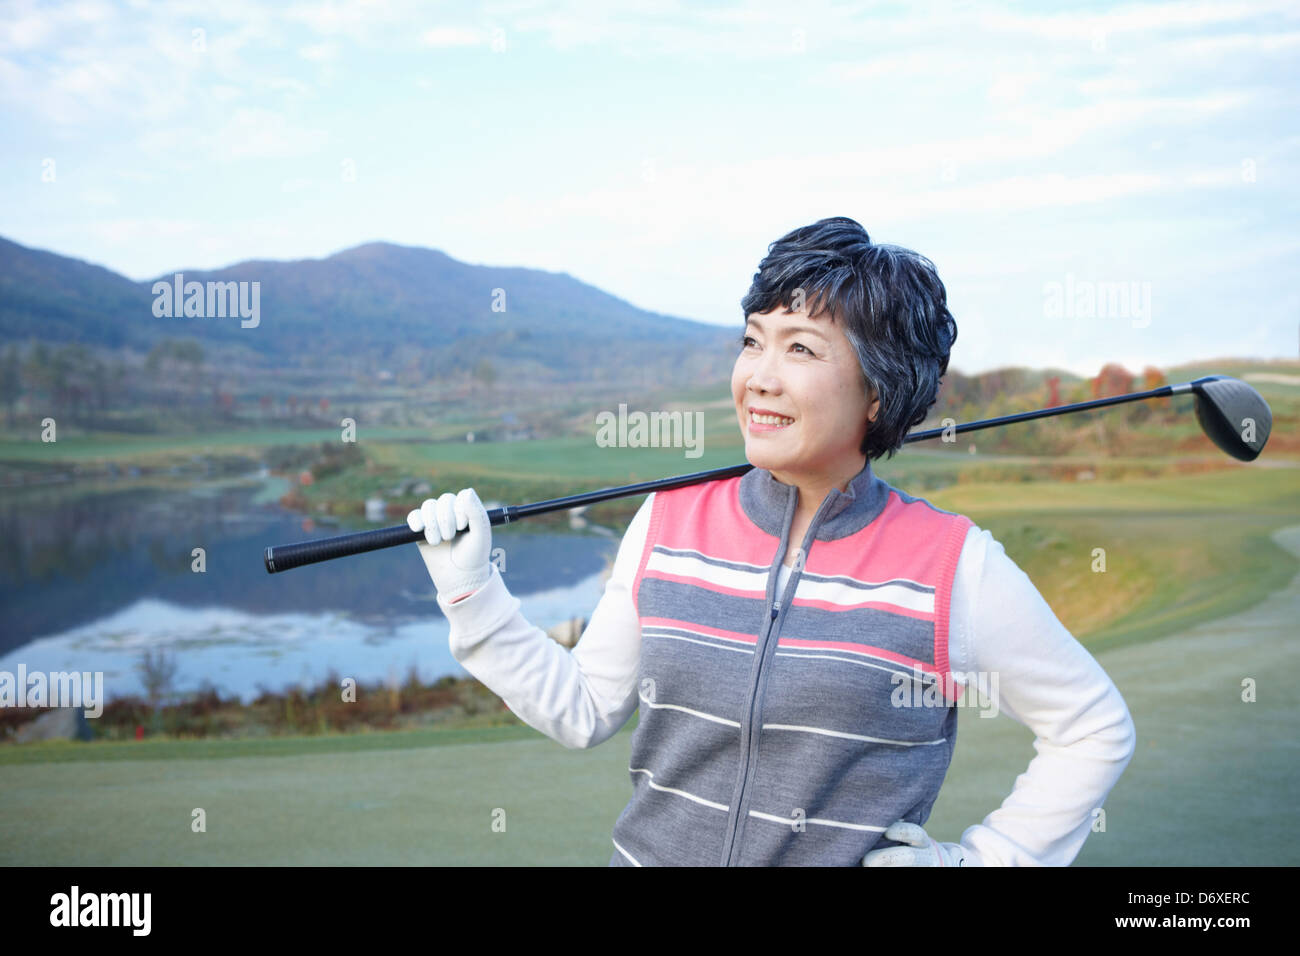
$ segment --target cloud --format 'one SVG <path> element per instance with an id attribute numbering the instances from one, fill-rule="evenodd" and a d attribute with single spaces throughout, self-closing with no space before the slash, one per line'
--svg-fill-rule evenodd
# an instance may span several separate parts
<path id="1" fill-rule="evenodd" d="M 276 77 L 269 82 L 269 88 L 278 92 L 286 92 L 301 96 L 310 96 L 312 92 L 311 87 L 299 80 L 288 77 Z"/>
<path id="2" fill-rule="evenodd" d="M 365 39 L 372 32 L 406 21 L 420 9 L 419 4 L 391 3 L 386 0 L 326 0 L 304 4 L 293 4 L 283 14 L 283 19 L 288 22 L 302 24 L 318 34 L 331 35 L 344 35 L 351 39 Z"/>
<path id="3" fill-rule="evenodd" d="M 12 20 L 0 23 L 0 49 L 14 51 L 26 50 L 41 47 L 54 30 L 53 18 L 46 14 L 42 14 L 34 10 L 30 10 Z"/>
<path id="4" fill-rule="evenodd" d="M 202 231 L 204 224 L 194 220 L 153 217 L 124 217 L 126 218 L 102 219 L 85 224 L 88 231 L 112 243 L 122 243 L 162 237 L 174 238 L 191 236 Z"/>
<path id="5" fill-rule="evenodd" d="M 1209 3 L 1198 0 L 1191 2 L 1133 4 L 1083 13 L 1074 11 L 1048 14 L 1023 14 L 1007 9 L 982 8 L 973 18 L 981 27 L 992 33 L 1025 34 L 1050 39 L 1087 39 L 1099 34 L 1124 34 L 1176 29 L 1199 28 L 1263 17 L 1268 14 L 1294 12 L 1294 4 L 1284 0 L 1252 0 L 1245 2 Z"/>
<path id="6" fill-rule="evenodd" d="M 298 53 L 301 58 L 313 62 L 326 62 L 335 59 L 338 55 L 339 49 L 337 44 L 332 42 L 312 44 L 299 48 Z"/>
<path id="7" fill-rule="evenodd" d="M 280 112 L 258 108 L 238 108 L 218 135 L 216 146 L 225 157 L 234 159 L 251 158 L 278 158 L 314 154 L 329 142 L 329 135 L 325 130 L 295 126 Z"/>
<path id="8" fill-rule="evenodd" d="M 486 42 L 486 36 L 481 31 L 470 28 L 456 27 L 440 27 L 424 31 L 420 37 L 420 45 L 428 47 L 460 47 L 481 45 Z"/>
<path id="9" fill-rule="evenodd" d="M 115 195 L 105 190 L 97 189 L 88 189 L 81 192 L 79 196 L 80 201 L 87 205 L 102 207 L 113 206 L 118 205 L 118 200 Z"/>

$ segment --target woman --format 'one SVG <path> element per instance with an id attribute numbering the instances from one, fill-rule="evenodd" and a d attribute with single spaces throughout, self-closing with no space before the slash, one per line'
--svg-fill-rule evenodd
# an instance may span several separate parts
<path id="1" fill-rule="evenodd" d="M 751 470 L 741 477 L 648 495 L 623 538 L 612 575 L 579 643 L 569 652 L 526 621 L 489 560 L 491 538 L 485 510 L 472 489 L 427 500 L 408 516 L 449 623 L 453 655 L 527 723 L 569 747 L 589 747 L 608 739 L 640 707 L 630 763 L 633 795 L 614 826 L 611 865 L 1068 865 L 1083 846 L 1095 814 L 1133 754 L 1136 731 L 1121 695 L 1090 654 L 1065 630 L 1029 580 L 986 530 L 890 486 L 872 472 L 870 460 L 893 453 L 934 403 L 957 331 L 931 261 L 906 249 L 873 244 L 860 224 L 840 216 L 792 231 L 772 245 L 741 304 L 745 319 L 731 390 Z M 1002 805 L 952 843 L 935 842 L 923 829 L 949 765 L 957 731 L 956 694 L 975 680 L 995 705 L 1035 731 L 1037 754 Z"/>

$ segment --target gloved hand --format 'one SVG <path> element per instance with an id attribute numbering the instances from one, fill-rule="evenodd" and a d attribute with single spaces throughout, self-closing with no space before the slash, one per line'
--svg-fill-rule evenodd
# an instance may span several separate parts
<path id="1" fill-rule="evenodd" d="M 418 543 L 421 555 L 438 593 L 450 601 L 479 589 L 491 578 L 491 527 L 486 510 L 473 488 L 466 488 L 455 494 L 448 492 L 435 499 L 426 499 L 420 508 L 409 513 L 407 523 L 412 531 L 424 531 L 426 541 Z"/>
<path id="2" fill-rule="evenodd" d="M 862 866 L 968 866 L 980 865 L 968 857 L 968 851 L 959 844 L 934 842 L 920 825 L 900 820 L 889 826 L 884 833 L 884 839 L 905 843 L 909 845 L 884 848 L 868 852 L 862 862 Z"/>

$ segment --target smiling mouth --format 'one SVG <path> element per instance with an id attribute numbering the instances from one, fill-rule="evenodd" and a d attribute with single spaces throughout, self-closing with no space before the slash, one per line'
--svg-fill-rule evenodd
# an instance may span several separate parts
<path id="1" fill-rule="evenodd" d="M 749 419 L 752 423 L 777 427 L 785 427 L 793 423 L 794 419 L 782 416 L 772 415 L 760 415 L 755 413 L 751 410 L 749 413 Z"/>

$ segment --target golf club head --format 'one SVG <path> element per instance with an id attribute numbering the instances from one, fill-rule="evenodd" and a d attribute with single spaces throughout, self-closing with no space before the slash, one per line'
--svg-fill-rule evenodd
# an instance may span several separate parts
<path id="1" fill-rule="evenodd" d="M 1261 453 L 1269 437 L 1272 421 L 1271 410 L 1261 395 L 1249 385 L 1234 378 L 1216 375 L 1199 378 L 1191 383 L 1195 398 L 1195 414 L 1205 434 L 1222 450 L 1238 460 L 1252 461 Z"/>

